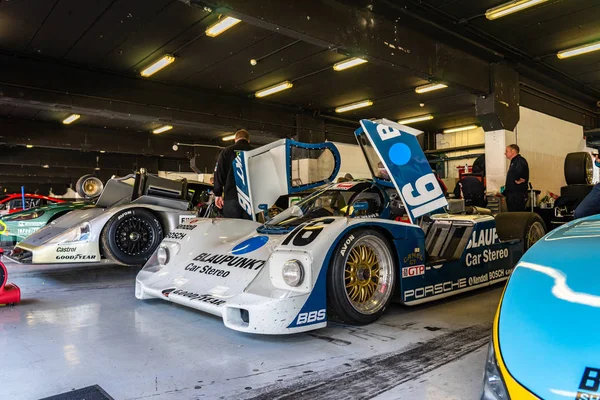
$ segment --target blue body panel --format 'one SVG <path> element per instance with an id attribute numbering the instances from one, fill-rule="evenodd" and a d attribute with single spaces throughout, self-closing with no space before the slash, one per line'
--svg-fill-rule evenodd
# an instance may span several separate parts
<path id="1" fill-rule="evenodd" d="M 546 399 L 577 399 L 578 393 L 599 395 L 598 390 L 587 390 L 596 386 L 595 379 L 585 380 L 586 368 L 600 369 L 600 347 L 598 339 L 600 312 L 600 277 L 594 250 L 600 243 L 600 215 L 574 221 L 555 230 L 539 241 L 526 253 L 515 270 L 506 289 L 500 311 L 498 331 L 500 352 L 508 371 L 521 384 L 536 395 Z M 588 372 L 590 377 L 599 377 L 600 372 Z"/>

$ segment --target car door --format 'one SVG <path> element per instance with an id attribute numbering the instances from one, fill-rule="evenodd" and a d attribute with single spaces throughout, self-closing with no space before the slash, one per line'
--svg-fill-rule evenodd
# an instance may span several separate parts
<path id="1" fill-rule="evenodd" d="M 306 144 L 288 139 L 282 139 L 254 150 L 240 152 L 233 164 L 234 172 L 240 205 L 256 221 L 262 214 L 264 208 L 272 206 L 280 196 L 298 193 L 329 183 L 337 176 L 341 164 L 339 152 L 333 143 Z"/>
<path id="2" fill-rule="evenodd" d="M 361 128 L 354 132 L 362 149 L 374 179 L 383 186 L 395 187 L 403 203 L 411 222 L 416 224 L 417 218 L 447 206 L 447 202 L 442 190 L 417 139 L 421 131 L 383 119 L 381 120 L 360 120 Z"/>

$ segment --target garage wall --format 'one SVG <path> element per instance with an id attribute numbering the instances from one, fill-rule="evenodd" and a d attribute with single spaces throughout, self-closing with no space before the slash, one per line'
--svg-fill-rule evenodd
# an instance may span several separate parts
<path id="1" fill-rule="evenodd" d="M 587 151 L 583 137 L 583 127 L 524 107 L 520 107 L 520 119 L 515 131 L 516 142 L 520 147 L 522 155 L 527 159 L 530 170 L 530 180 L 534 188 L 542 190 L 542 195 L 548 190 L 554 193 L 560 193 L 560 187 L 566 184 L 564 177 L 564 160 L 568 152 Z"/>
<path id="2" fill-rule="evenodd" d="M 445 134 L 441 133 L 436 135 L 436 149 L 440 150 L 443 149 L 484 143 L 484 132 L 482 128 L 478 128 L 471 130 Z M 443 179 L 449 190 L 453 190 L 458 180 L 459 175 L 457 167 L 467 164 L 471 167 L 477 156 L 484 153 L 484 148 L 476 149 L 464 151 L 455 151 L 446 153 L 446 156 L 451 157 L 474 155 L 473 157 L 456 160 L 451 160 L 446 162 L 446 178 Z"/>

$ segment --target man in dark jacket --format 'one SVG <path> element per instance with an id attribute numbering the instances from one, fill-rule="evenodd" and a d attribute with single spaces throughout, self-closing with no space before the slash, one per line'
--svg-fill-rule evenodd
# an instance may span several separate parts
<path id="1" fill-rule="evenodd" d="M 251 218 L 245 212 L 239 204 L 234 174 L 233 162 L 240 151 L 251 150 L 249 134 L 246 130 L 240 129 L 235 134 L 235 143 L 221 151 L 215 168 L 214 179 L 214 184 L 215 204 L 218 208 L 223 210 L 223 216 L 226 218 L 237 218 L 246 219 Z"/>
<path id="2" fill-rule="evenodd" d="M 456 198 L 464 198 L 466 206 L 476 206 L 485 208 L 487 205 L 487 200 L 485 194 L 485 188 L 483 182 L 482 171 L 479 166 L 473 164 L 473 174 L 463 175 L 462 179 L 457 183 L 454 192 Z"/>
<path id="3" fill-rule="evenodd" d="M 529 179 L 529 170 L 527 161 L 519 154 L 520 150 L 517 144 L 512 144 L 506 147 L 505 154 L 506 158 L 511 161 L 507 174 L 506 179 L 505 189 L 503 194 L 506 198 L 507 206 L 508 211 L 526 211 L 526 204 Z"/>

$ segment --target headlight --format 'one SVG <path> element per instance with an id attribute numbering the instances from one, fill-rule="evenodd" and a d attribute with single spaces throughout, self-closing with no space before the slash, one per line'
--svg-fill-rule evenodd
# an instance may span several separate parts
<path id="1" fill-rule="evenodd" d="M 510 398 L 506 390 L 505 384 L 499 371 L 494 351 L 493 341 L 491 341 L 489 346 L 484 377 L 484 386 L 482 400 L 508 400 Z"/>
<path id="2" fill-rule="evenodd" d="M 288 285 L 292 287 L 296 287 L 300 285 L 304 278 L 304 269 L 300 261 L 296 260 L 288 260 L 284 265 L 282 271 L 282 275 L 284 282 Z"/>
<path id="3" fill-rule="evenodd" d="M 169 249 L 166 247 L 162 246 L 158 248 L 157 255 L 157 260 L 160 265 L 166 265 L 169 261 L 170 260 L 170 256 Z"/>
<path id="4" fill-rule="evenodd" d="M 85 241 L 85 242 L 89 241 L 90 237 L 91 230 L 91 226 L 89 222 L 83 222 L 75 227 L 70 229 L 51 240 L 47 243 L 65 243 Z"/>

